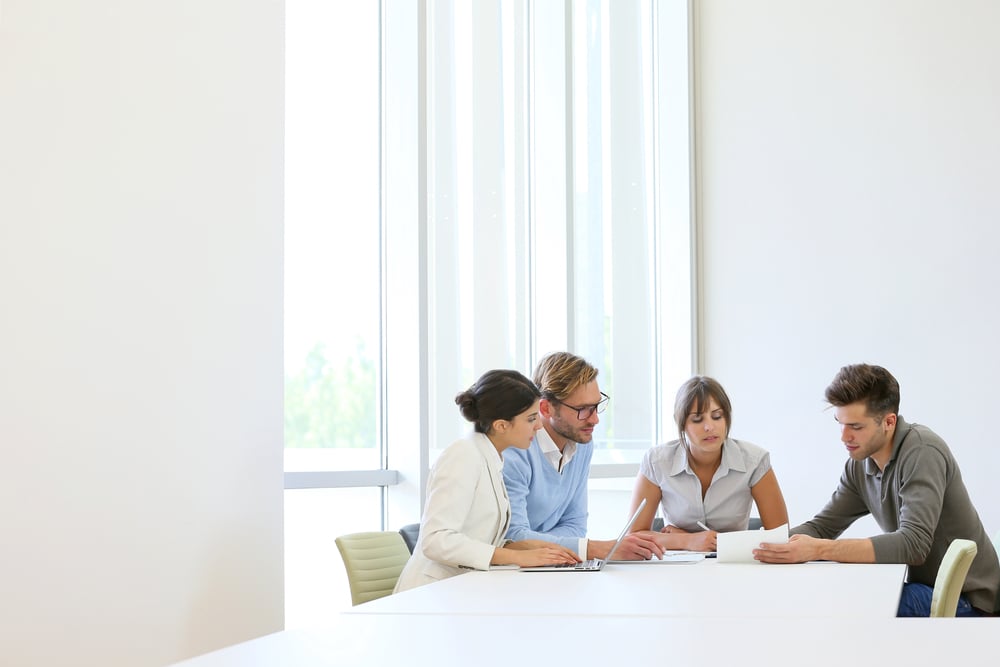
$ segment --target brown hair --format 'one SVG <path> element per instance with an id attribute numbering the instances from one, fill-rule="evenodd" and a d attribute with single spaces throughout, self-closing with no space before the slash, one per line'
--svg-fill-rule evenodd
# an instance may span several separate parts
<path id="1" fill-rule="evenodd" d="M 842 367 L 825 391 L 825 399 L 833 406 L 840 407 L 859 402 L 864 402 L 867 414 L 880 421 L 887 414 L 898 412 L 900 399 L 899 384 L 889 371 L 880 366 L 865 364 L 857 364 Z"/>
<path id="2" fill-rule="evenodd" d="M 547 355 L 538 362 L 534 374 L 534 381 L 544 398 L 551 400 L 560 401 L 564 400 L 580 387 L 585 385 L 594 380 L 598 374 L 598 370 L 584 359 L 568 352 L 555 352 Z"/>
<path id="3" fill-rule="evenodd" d="M 687 418 L 690 414 L 703 412 L 709 404 L 710 400 L 714 398 L 723 412 L 727 427 L 726 438 L 732 425 L 732 412 L 730 399 L 719 382 L 710 377 L 698 375 L 691 378 L 679 388 L 675 400 L 674 415 L 679 435 L 683 440 Z"/>

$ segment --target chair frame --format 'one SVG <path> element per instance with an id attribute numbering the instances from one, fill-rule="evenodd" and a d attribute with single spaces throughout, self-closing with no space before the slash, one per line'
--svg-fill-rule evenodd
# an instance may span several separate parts
<path id="1" fill-rule="evenodd" d="M 955 617 L 958 603 L 969 569 L 979 549 L 974 541 L 963 539 L 954 539 L 949 546 L 940 564 L 933 589 L 930 610 L 930 617 Z"/>

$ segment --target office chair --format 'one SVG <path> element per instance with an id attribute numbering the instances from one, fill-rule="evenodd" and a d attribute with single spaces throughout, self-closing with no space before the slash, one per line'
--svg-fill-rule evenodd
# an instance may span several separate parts
<path id="1" fill-rule="evenodd" d="M 419 536 L 420 523 L 411 523 L 413 524 L 408 524 L 399 529 L 399 533 L 402 537 L 411 554 L 412 554 Z"/>
<path id="2" fill-rule="evenodd" d="M 392 593 L 400 574 L 411 554 L 399 533 L 393 531 L 353 533 L 336 538 L 335 542 L 341 554 L 347 573 L 353 606 L 383 597 Z"/>
<path id="3" fill-rule="evenodd" d="M 950 544 L 940 564 L 932 594 L 930 613 L 930 617 L 955 617 L 958 601 L 969 569 L 977 553 L 977 546 L 974 541 L 962 539 L 955 539 Z"/>

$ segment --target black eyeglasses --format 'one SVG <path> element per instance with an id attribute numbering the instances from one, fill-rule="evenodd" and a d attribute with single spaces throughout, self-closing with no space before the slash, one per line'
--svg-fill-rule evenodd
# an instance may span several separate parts
<path id="1" fill-rule="evenodd" d="M 604 412 L 610 397 L 603 392 L 600 393 L 602 397 L 601 401 L 596 404 L 580 407 L 569 405 L 555 399 L 550 399 L 572 410 L 576 411 L 578 419 L 582 421 L 590 418 L 595 412 L 599 414 Z"/>

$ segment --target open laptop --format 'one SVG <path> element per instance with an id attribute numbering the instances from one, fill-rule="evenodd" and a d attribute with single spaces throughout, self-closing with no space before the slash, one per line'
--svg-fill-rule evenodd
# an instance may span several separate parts
<path id="1" fill-rule="evenodd" d="M 643 499 L 634 513 L 620 533 L 615 543 L 605 559 L 591 559 L 578 563 L 519 568 L 524 572 L 548 572 L 555 571 L 588 572 L 600 571 L 612 557 L 623 540 L 628 534 L 633 524 L 646 505 L 646 499 Z"/>

